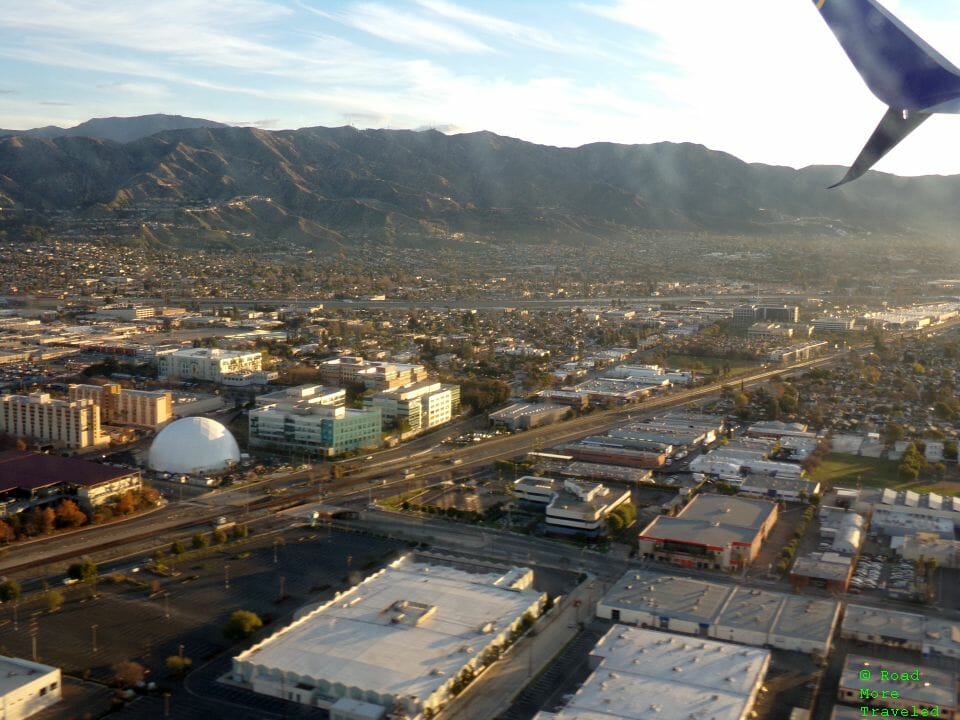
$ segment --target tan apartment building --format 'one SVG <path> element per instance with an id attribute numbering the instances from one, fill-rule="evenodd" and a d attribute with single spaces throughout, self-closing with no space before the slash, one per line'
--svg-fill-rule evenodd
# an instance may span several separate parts
<path id="1" fill-rule="evenodd" d="M 68 401 L 51 399 L 48 393 L 35 392 L 28 395 L 7 395 L 0 397 L 0 431 L 16 437 L 54 445 L 66 449 L 78 450 L 106 445 L 110 440 L 101 432 L 99 407 L 93 400 L 85 399 Z"/>
<path id="2" fill-rule="evenodd" d="M 69 400 L 92 399 L 100 408 L 100 416 L 103 423 L 155 428 L 169 421 L 173 416 L 173 407 L 172 394 L 168 391 L 149 391 L 126 389 L 115 383 L 109 383 L 102 386 L 85 384 L 70 384 L 69 389 Z"/>

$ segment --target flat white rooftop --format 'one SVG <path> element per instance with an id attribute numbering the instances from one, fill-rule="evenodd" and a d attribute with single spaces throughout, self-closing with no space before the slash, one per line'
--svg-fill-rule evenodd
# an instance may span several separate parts
<path id="1" fill-rule="evenodd" d="M 21 686 L 34 681 L 44 675 L 51 673 L 60 673 L 58 668 L 22 659 L 3 656 L 0 656 L 0 698 L 15 690 Z"/>
<path id="2" fill-rule="evenodd" d="M 839 604 L 836 600 L 807 597 L 709 582 L 693 578 L 630 569 L 614 584 L 600 603 L 604 607 L 619 609 L 623 612 L 635 611 L 659 617 L 665 616 L 718 628 L 732 628 L 764 633 L 777 637 L 816 641 L 828 646 L 839 616 Z M 771 638 L 770 644 L 777 645 Z"/>
<path id="3" fill-rule="evenodd" d="M 601 660 L 600 664 L 563 710 L 555 715 L 556 720 L 584 720 L 596 718 L 632 720 L 683 720 L 711 718 L 715 720 L 739 720 L 748 716 L 769 665 L 770 651 L 695 638 L 684 638 L 654 631 L 617 625 L 613 627 L 598 643 L 591 654 Z"/>
<path id="4" fill-rule="evenodd" d="M 539 602 L 540 594 L 532 590 L 515 590 L 497 573 L 470 573 L 450 567 L 416 562 L 406 556 L 234 658 L 234 664 L 249 663 L 265 672 L 282 671 L 294 673 L 301 677 L 393 696 L 414 697 L 422 702 L 453 677 L 493 639 Z M 515 569 L 506 576 L 521 576 Z"/>
<path id="5" fill-rule="evenodd" d="M 920 641 L 924 635 L 925 619 L 922 615 L 852 604 L 847 604 L 842 624 L 842 632 L 849 635 L 854 634 L 867 635 L 906 641 Z"/>

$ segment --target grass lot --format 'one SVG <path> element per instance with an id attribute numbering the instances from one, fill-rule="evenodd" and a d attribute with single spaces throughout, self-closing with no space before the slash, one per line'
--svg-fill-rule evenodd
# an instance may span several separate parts
<path id="1" fill-rule="evenodd" d="M 863 487 L 895 487 L 903 483 L 898 473 L 898 462 L 837 453 L 827 454 L 821 463 L 811 474 L 811 478 L 832 486 L 856 487 L 859 480 Z"/>
<path id="2" fill-rule="evenodd" d="M 916 484 L 904 485 L 903 488 L 908 489 L 921 494 L 931 492 L 946 496 L 960 496 L 960 482 L 952 481 L 921 481 Z"/>
<path id="3" fill-rule="evenodd" d="M 682 370 L 697 369 L 703 372 L 704 368 L 708 371 L 716 366 L 721 372 L 725 362 L 729 364 L 732 374 L 756 368 L 760 363 L 741 360 L 728 360 L 720 358 L 670 354 L 666 359 L 665 366 Z"/>

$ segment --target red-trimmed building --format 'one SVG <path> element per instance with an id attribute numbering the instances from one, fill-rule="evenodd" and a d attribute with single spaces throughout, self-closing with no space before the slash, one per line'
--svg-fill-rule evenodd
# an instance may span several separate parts
<path id="1" fill-rule="evenodd" d="M 753 562 L 758 555 L 762 544 L 777 521 L 778 505 L 767 501 L 721 495 L 703 494 L 695 497 L 676 517 L 658 516 L 639 534 L 638 547 L 640 556 L 684 567 L 732 570 Z"/>

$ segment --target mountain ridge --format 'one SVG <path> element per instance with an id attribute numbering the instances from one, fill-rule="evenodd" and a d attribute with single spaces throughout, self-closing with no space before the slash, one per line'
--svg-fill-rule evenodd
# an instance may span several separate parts
<path id="1" fill-rule="evenodd" d="M 610 234 L 622 235 L 647 230 L 725 234 L 793 236 L 863 234 L 956 238 L 960 221 L 960 176 L 905 178 L 874 172 L 841 190 L 825 190 L 844 170 L 837 166 L 811 166 L 800 170 L 743 161 L 730 154 L 691 143 L 620 144 L 601 142 L 570 149 L 545 146 L 486 132 L 446 135 L 437 131 L 359 130 L 350 126 L 271 131 L 254 128 L 200 126 L 165 130 L 121 144 L 110 140 L 72 136 L 48 138 L 26 135 L 0 137 L 0 205 L 43 214 L 57 213 L 102 220 L 138 217 L 152 240 L 176 244 L 198 236 L 293 240 L 307 244 L 346 243 L 367 239 L 418 243 L 441 239 L 580 243 Z"/>

